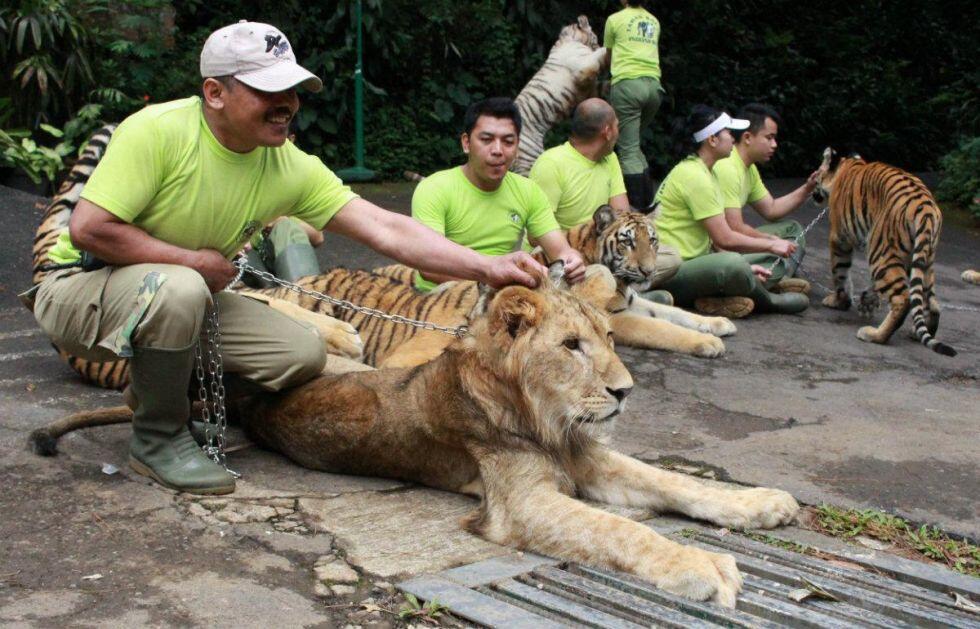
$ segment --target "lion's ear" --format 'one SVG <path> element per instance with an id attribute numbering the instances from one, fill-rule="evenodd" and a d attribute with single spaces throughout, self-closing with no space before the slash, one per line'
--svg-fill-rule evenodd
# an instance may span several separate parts
<path id="1" fill-rule="evenodd" d="M 489 315 L 491 333 L 495 335 L 505 329 L 510 337 L 515 338 L 529 328 L 536 326 L 542 317 L 545 305 L 544 298 L 535 292 L 524 287 L 512 286 L 499 291 L 491 303 Z"/>

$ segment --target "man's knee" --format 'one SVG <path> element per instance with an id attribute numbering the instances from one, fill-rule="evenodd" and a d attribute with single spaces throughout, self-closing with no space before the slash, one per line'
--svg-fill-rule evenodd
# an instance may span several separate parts
<path id="1" fill-rule="evenodd" d="M 747 295 L 751 290 L 755 279 L 750 265 L 741 254 L 730 252 L 722 252 L 713 255 L 717 256 L 717 264 L 716 271 L 718 275 L 718 282 L 726 295 Z"/>
<path id="2" fill-rule="evenodd" d="M 322 339 L 316 329 L 304 323 L 299 323 L 296 327 L 302 331 L 290 335 L 288 347 L 279 354 L 277 361 L 264 367 L 265 373 L 259 379 L 259 384 L 272 391 L 276 391 L 300 385 L 321 374 L 327 362 L 327 356 Z"/>
<path id="3" fill-rule="evenodd" d="M 200 274 L 190 268 L 175 266 L 170 266 L 165 269 L 166 280 L 158 286 L 150 304 L 134 336 L 135 345 L 156 348 L 169 348 L 186 347 L 197 340 L 204 317 L 211 299 L 211 295 L 206 283 Z"/>

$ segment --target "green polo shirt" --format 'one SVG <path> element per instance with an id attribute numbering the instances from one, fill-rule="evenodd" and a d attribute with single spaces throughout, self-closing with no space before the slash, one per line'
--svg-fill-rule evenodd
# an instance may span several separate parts
<path id="1" fill-rule="evenodd" d="M 711 170 L 718 182 L 721 190 L 725 208 L 740 208 L 766 197 L 769 193 L 762 181 L 755 163 L 747 166 L 737 151 L 733 149 L 729 157 L 719 160 Z"/>
<path id="2" fill-rule="evenodd" d="M 539 186 L 527 178 L 511 172 L 507 173 L 497 190 L 489 192 L 479 189 L 468 180 L 460 166 L 438 172 L 426 178 L 417 186 L 412 199 L 412 217 L 453 241 L 483 254 L 497 256 L 511 253 L 519 244 L 523 230 L 533 239 L 560 228 L 552 212 L 550 202 Z M 431 290 L 436 284 L 422 278 L 417 272 L 414 283 L 419 290 Z"/>
<path id="3" fill-rule="evenodd" d="M 278 147 L 259 147 L 246 154 L 232 152 L 219 143 L 204 120 L 200 97 L 193 97 L 147 107 L 125 119 L 114 132 L 106 151 L 80 196 L 158 239 L 189 250 L 213 249 L 230 258 L 261 228 L 280 216 L 296 216 L 319 230 L 355 195 L 316 157 L 306 154 L 290 142 Z M 66 230 L 48 256 L 56 263 L 74 262 L 80 255 Z"/>
<path id="4" fill-rule="evenodd" d="M 661 28 L 658 19 L 642 7 L 628 7 L 609 16 L 605 24 L 603 45 L 612 52 L 611 72 L 613 84 L 625 79 L 633 79 L 643 77 L 652 77 L 659 81 L 661 74 L 658 45 Z"/>
<path id="5" fill-rule="evenodd" d="M 660 240 L 677 248 L 682 258 L 686 260 L 710 253 L 711 241 L 707 231 L 699 221 L 724 213 L 722 195 L 717 181 L 700 157 L 691 155 L 676 165 L 666 177 L 657 192 L 654 200 L 661 205 L 660 213 L 655 223 Z"/>
<path id="6" fill-rule="evenodd" d="M 535 162 L 530 172 L 530 179 L 539 185 L 549 199 L 559 226 L 565 230 L 591 220 L 597 208 L 608 203 L 611 197 L 626 193 L 620 162 L 614 152 L 595 162 L 583 155 L 568 142 L 543 153 Z"/>

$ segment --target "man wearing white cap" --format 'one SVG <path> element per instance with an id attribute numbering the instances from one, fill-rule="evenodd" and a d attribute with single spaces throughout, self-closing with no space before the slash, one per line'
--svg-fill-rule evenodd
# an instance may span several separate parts
<path id="1" fill-rule="evenodd" d="M 69 233 L 49 254 L 53 262 L 71 267 L 84 251 L 107 264 L 101 268 L 69 268 L 52 274 L 41 284 L 35 302 L 35 316 L 56 345 L 76 356 L 99 361 L 129 358 L 131 378 L 129 401 L 134 409 L 130 463 L 135 470 L 168 487 L 192 493 L 219 494 L 234 491 L 235 479 L 198 449 L 186 427 L 189 411 L 187 390 L 202 322 L 211 299 L 218 304 L 224 370 L 272 392 L 297 385 L 319 374 L 327 358 L 315 330 L 251 299 L 221 290 L 237 275 L 230 260 L 256 231 L 281 216 L 294 216 L 319 229 L 330 228 L 413 267 L 499 286 L 515 282 L 534 285 L 530 270 L 544 270 L 524 252 L 491 258 L 454 244 L 408 217 L 388 212 L 358 197 L 315 157 L 305 154 L 287 140 L 290 122 L 300 106 L 295 89 L 322 90 L 321 80 L 298 64 L 287 37 L 273 26 L 242 21 L 212 33 L 201 52 L 202 95 L 150 106 L 121 122 L 70 218 Z"/>
<path id="2" fill-rule="evenodd" d="M 792 313 L 804 310 L 809 306 L 808 297 L 798 293 L 775 294 L 766 289 L 771 263 L 791 255 L 796 246 L 787 240 L 752 237 L 732 230 L 726 220 L 722 191 L 711 171 L 716 162 L 731 153 L 734 141 L 731 130 L 747 129 L 750 121 L 731 118 L 727 113 L 699 104 L 693 108 L 687 123 L 694 152 L 673 168 L 661 185 L 655 197 L 657 217 L 655 223 L 661 241 L 676 247 L 684 261 L 673 278 L 660 287 L 673 295 L 676 305 L 693 306 L 701 313 L 739 318 L 753 311 Z M 767 252 L 771 255 L 764 259 L 749 259 L 737 252 Z"/>

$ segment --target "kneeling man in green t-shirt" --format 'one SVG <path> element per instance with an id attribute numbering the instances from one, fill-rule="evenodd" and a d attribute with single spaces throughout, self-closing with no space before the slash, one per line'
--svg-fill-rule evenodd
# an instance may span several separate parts
<path id="1" fill-rule="evenodd" d="M 550 202 L 539 186 L 527 178 L 508 171 L 517 155 L 522 119 L 513 99 L 498 97 L 473 103 L 466 112 L 461 142 L 467 161 L 464 165 L 437 172 L 426 178 L 416 188 L 412 201 L 412 217 L 454 242 L 490 256 L 505 255 L 520 248 L 526 235 L 531 243 L 540 245 L 550 261 L 563 260 L 568 281 L 576 282 L 584 277 L 585 268 L 581 255 L 570 247 L 554 215 Z M 440 272 L 420 269 L 415 275 L 415 286 L 420 290 L 430 290 L 439 283 L 463 278 L 454 272 Z"/>

